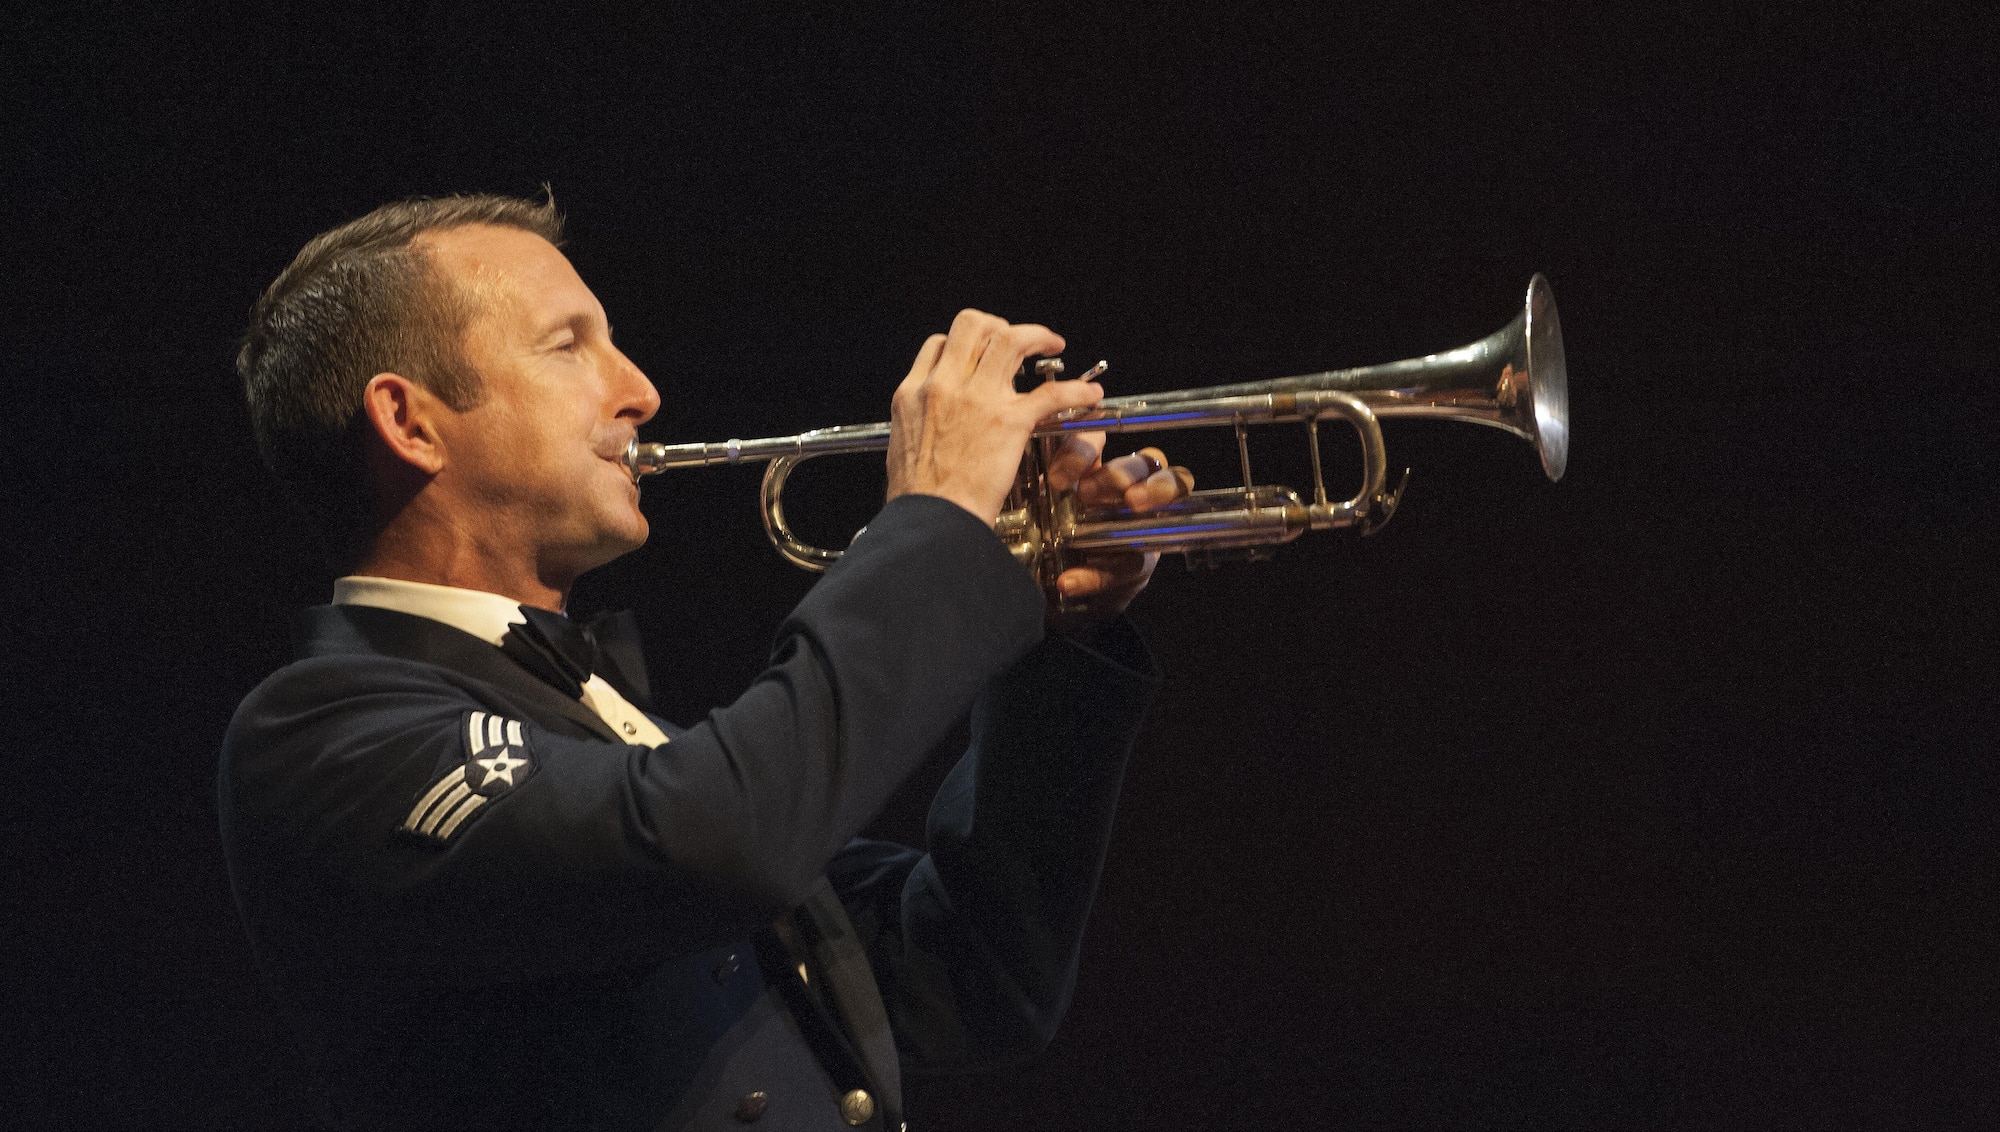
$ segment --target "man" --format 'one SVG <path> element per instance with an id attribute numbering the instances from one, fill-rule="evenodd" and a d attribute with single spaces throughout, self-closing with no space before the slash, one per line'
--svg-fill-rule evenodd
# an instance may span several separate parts
<path id="1" fill-rule="evenodd" d="M 553 205 L 482 196 L 393 204 L 311 241 L 256 305 L 239 362 L 262 454 L 344 563 L 333 604 L 307 612 L 298 659 L 245 698 L 223 743 L 219 806 L 232 883 L 259 962 L 304 1041 L 328 1122 L 340 1127 L 898 1128 L 901 1072 L 996 1064 L 1043 1048 L 1066 1006 L 1127 751 L 1156 682 L 1145 648 L 1118 614 L 1151 576 L 1150 558 L 1115 555 L 1081 562 L 1057 583 L 1082 616 L 1045 630 L 1046 600 L 991 530 L 1035 421 L 1102 396 L 1089 382 L 1052 382 L 1019 394 L 1012 380 L 1024 358 L 1061 351 L 1058 335 L 968 311 L 926 343 L 894 397 L 888 504 L 780 629 L 769 669 L 735 702 L 684 731 L 651 716 L 642 656 L 630 638 L 589 637 L 561 615 L 576 577 L 641 544 L 648 530 L 621 453 L 659 404 L 651 383 L 613 344 L 603 310 L 562 255 Z M 1192 486 L 1154 451 L 1100 464 L 1101 436 L 1071 439 L 1052 461 L 1051 480 L 1094 501 L 1157 507 Z M 970 710 L 974 742 L 934 800 L 924 852 L 854 838 L 936 742 Z"/>

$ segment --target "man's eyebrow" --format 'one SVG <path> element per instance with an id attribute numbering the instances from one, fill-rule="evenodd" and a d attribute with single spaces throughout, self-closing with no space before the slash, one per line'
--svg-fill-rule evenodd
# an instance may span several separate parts
<path id="1" fill-rule="evenodd" d="M 588 312 L 579 311 L 564 317 L 560 317 L 544 325 L 538 335 L 538 340 L 546 340 L 566 331 L 580 335 L 589 328 L 593 320 Z"/>

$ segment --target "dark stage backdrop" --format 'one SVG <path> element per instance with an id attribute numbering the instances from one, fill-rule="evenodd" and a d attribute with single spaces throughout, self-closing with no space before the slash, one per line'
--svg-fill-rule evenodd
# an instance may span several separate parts
<path id="1" fill-rule="evenodd" d="M 648 439 L 718 439 L 877 419 L 919 342 L 965 304 L 1057 327 L 1125 393 L 1404 358 L 1472 341 L 1511 317 L 1532 271 L 1553 280 L 1566 326 L 1576 445 L 1565 482 L 1547 484 L 1527 447 L 1490 429 L 1394 423 L 1390 456 L 1415 470 L 1401 515 L 1378 539 L 1302 539 L 1271 564 L 1191 576 L 1170 561 L 1136 612 L 1170 676 L 1135 759 L 1069 1022 L 1049 1053 L 1017 1071 L 912 1085 L 915 1128 L 1907 1124 L 2000 1121 L 1994 949 L 1995 299 L 1994 28 L 1957 8 L 1737 4 L 1729 15 L 1661 3 L 1632 14 L 1490 5 L 1396 16 L 1335 5 L 512 6 L 414 2 L 356 7 L 37 6 L 8 18 L 5 59 L 4 576 L 5 786 L 7 1125 L 258 1128 L 288 1125 L 297 1075 L 236 926 L 213 828 L 214 748 L 236 700 L 287 657 L 288 618 L 330 582 L 257 467 L 229 364 L 250 301 L 309 235 L 401 195 L 552 187 L 572 221 L 571 254 L 666 401 Z M 587 581 L 578 606 L 635 605 L 669 714 L 689 722 L 748 683 L 781 616 L 810 585 L 762 544 L 749 472 L 711 471 L 651 482 L 652 545 Z M 820 534 L 866 517 L 881 472 L 860 461 L 800 487 L 826 504 Z M 1227 482 L 1231 461 L 1209 438 L 1168 437 L 1209 484 Z M 911 832 L 942 763 L 883 816 L 885 831 Z M 1294 435 L 1254 439 L 1273 477 L 1298 475 Z"/>

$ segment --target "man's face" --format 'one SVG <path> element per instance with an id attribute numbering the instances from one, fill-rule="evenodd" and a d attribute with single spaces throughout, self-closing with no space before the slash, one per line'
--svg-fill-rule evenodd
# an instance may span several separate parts
<path id="1" fill-rule="evenodd" d="M 448 462 L 437 480 L 479 530 L 464 532 L 504 556 L 532 553 L 543 580 L 563 588 L 580 574 L 643 544 L 649 524 L 638 508 L 638 490 L 623 461 L 627 445 L 660 405 L 657 392 L 642 372 L 613 345 L 604 309 L 559 250 L 537 235 L 510 227 L 475 225 L 424 236 L 437 268 L 470 298 L 474 312 L 462 343 L 466 360 L 481 379 L 483 401 L 439 424 Z"/>

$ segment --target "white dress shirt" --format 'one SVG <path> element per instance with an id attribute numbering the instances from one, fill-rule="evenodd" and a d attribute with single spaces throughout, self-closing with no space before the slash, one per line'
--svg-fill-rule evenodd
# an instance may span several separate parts
<path id="1" fill-rule="evenodd" d="M 495 593 L 373 576 L 346 576 L 336 580 L 332 604 L 376 607 L 434 620 L 458 629 L 499 647 L 511 626 L 527 621 L 516 601 Z M 669 742 L 659 727 L 600 676 L 592 673 L 579 698 L 631 744 L 655 746 Z"/>

